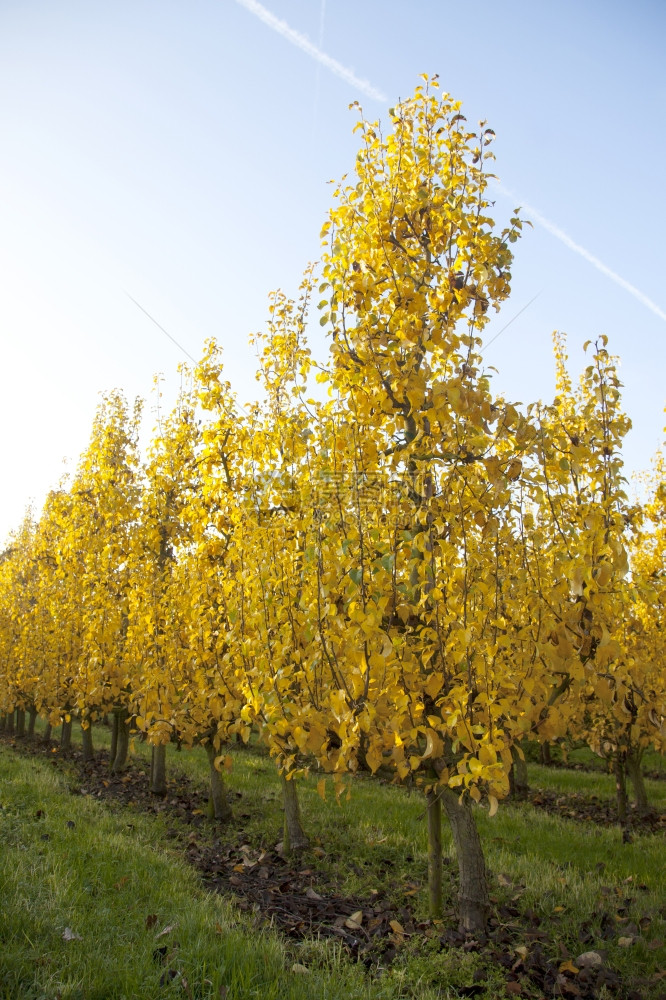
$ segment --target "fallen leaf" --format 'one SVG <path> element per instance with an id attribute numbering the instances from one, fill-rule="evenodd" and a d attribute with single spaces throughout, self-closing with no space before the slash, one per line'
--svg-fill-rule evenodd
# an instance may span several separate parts
<path id="1" fill-rule="evenodd" d="M 68 927 L 66 927 L 62 935 L 63 940 L 68 941 L 78 940 L 82 940 L 81 936 Z"/>
<path id="2" fill-rule="evenodd" d="M 574 963 L 580 968 L 599 968 L 603 963 L 603 957 L 599 952 L 592 950 L 579 954 Z"/>
<path id="3" fill-rule="evenodd" d="M 157 922 L 158 918 L 156 914 L 149 914 L 146 918 L 145 925 L 148 930 L 153 928 Z"/>
<path id="4" fill-rule="evenodd" d="M 162 937 L 172 932 L 176 928 L 177 924 L 176 923 L 168 925 L 161 931 L 157 934 L 155 940 L 157 940 Z"/>
<path id="5" fill-rule="evenodd" d="M 291 972 L 299 974 L 309 974 L 310 970 L 302 964 L 298 963 L 294 963 L 291 968 Z"/>
<path id="6" fill-rule="evenodd" d="M 324 898 L 310 887 L 305 892 L 306 897 L 312 900 L 320 901 Z"/>
<path id="7" fill-rule="evenodd" d="M 568 972 L 577 975 L 580 970 L 570 959 L 561 963 L 559 967 L 559 973 Z"/>
<path id="8" fill-rule="evenodd" d="M 635 943 L 635 938 L 632 936 L 623 936 L 618 938 L 617 943 L 619 947 L 629 947 Z"/>
<path id="9" fill-rule="evenodd" d="M 364 911 L 360 910 L 353 913 L 345 922 L 345 926 L 350 929 L 359 929 L 361 926 L 363 918 L 363 912 Z"/>

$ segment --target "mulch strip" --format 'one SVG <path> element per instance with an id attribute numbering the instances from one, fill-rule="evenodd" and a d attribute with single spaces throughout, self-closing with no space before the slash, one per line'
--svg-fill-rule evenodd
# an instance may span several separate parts
<path id="1" fill-rule="evenodd" d="M 535 788 L 528 793 L 528 800 L 533 806 L 564 818 L 572 819 L 578 822 L 607 826 L 618 823 L 616 804 L 613 800 L 602 798 L 596 795 L 586 795 L 582 793 L 565 793 Z M 625 842 L 630 842 L 632 832 L 655 834 L 666 834 L 666 813 L 651 809 L 641 815 L 632 804 L 628 810 L 626 821 L 623 825 Z"/>

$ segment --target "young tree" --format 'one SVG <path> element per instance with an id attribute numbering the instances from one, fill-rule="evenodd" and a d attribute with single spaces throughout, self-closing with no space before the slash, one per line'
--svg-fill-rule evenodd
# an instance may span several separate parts
<path id="1" fill-rule="evenodd" d="M 85 757 L 90 758 L 93 752 L 91 722 L 113 710 L 119 736 L 120 752 L 110 764 L 119 769 L 125 765 L 128 737 L 128 696 L 132 683 L 132 667 L 126 656 L 125 641 L 128 614 L 130 541 L 135 530 L 140 490 L 138 438 L 142 405 L 138 398 L 130 410 L 122 393 L 115 391 L 104 395 L 95 416 L 89 445 L 81 457 L 71 489 L 72 507 L 62 541 L 63 551 L 67 554 L 71 576 L 81 594 L 82 642 L 75 683 L 77 690 L 76 706 L 80 714 Z"/>
<path id="2" fill-rule="evenodd" d="M 459 105 L 437 94 L 434 80 L 391 112 L 393 132 L 384 140 L 376 123 L 359 122 L 363 143 L 356 162 L 357 183 L 336 189 L 337 202 L 324 229 L 331 246 L 323 258 L 323 322 L 332 333 L 329 387 L 334 397 L 311 449 L 319 456 L 316 472 L 332 485 L 312 506 L 311 588 L 297 597 L 309 620 L 309 643 L 299 654 L 300 692 L 317 692 L 289 737 L 312 752 L 325 769 L 339 774 L 357 768 L 360 755 L 372 770 L 389 763 L 402 779 L 417 776 L 429 792 L 434 837 L 440 801 L 452 822 L 461 872 L 461 922 L 470 931 L 484 926 L 488 904 L 485 866 L 469 803 L 488 793 L 492 806 L 506 791 L 515 727 L 520 729 L 529 697 L 518 698 L 510 651 L 500 638 L 498 553 L 512 540 L 513 492 L 535 433 L 515 409 L 492 397 L 488 378 L 480 372 L 478 349 L 489 305 L 497 307 L 509 292 L 510 245 L 522 227 L 517 217 L 499 234 L 489 218 L 485 167 L 492 131 L 482 126 L 479 135 L 467 131 Z M 434 889 L 433 912 L 440 906 Z"/>
<path id="3" fill-rule="evenodd" d="M 625 766 L 645 744 L 638 723 L 643 688 L 650 661 L 644 622 L 637 611 L 649 599 L 642 573 L 629 573 L 629 550 L 639 537 L 641 509 L 627 501 L 621 448 L 630 424 L 621 408 L 621 387 L 614 358 L 608 354 L 605 337 L 600 339 L 576 389 L 567 372 L 564 340 L 559 336 L 556 340 L 557 395 L 553 404 L 539 412 L 538 470 L 532 496 L 538 508 L 530 559 L 534 587 L 541 595 L 544 604 L 545 652 L 561 678 L 562 694 L 558 713 L 553 713 L 540 734 L 546 738 L 573 733 L 611 761 L 616 778 L 619 819 L 626 821 Z"/>

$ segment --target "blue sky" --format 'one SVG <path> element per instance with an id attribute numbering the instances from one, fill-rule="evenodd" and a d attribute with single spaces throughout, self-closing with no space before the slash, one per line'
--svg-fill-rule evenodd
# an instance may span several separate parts
<path id="1" fill-rule="evenodd" d="M 328 182 L 353 169 L 356 146 L 349 103 L 359 99 L 368 118 L 382 117 L 397 98 L 410 96 L 422 72 L 438 73 L 442 87 L 460 100 L 470 123 L 485 118 L 496 132 L 497 222 L 504 222 L 515 205 L 531 206 L 535 223 L 515 250 L 513 295 L 487 334 L 488 341 L 524 309 L 488 348 L 486 362 L 497 367 L 496 389 L 524 402 L 553 395 L 552 330 L 567 331 L 573 367 L 582 366 L 581 343 L 605 332 L 622 361 L 625 406 L 635 425 L 625 451 L 628 471 L 644 468 L 663 438 L 666 356 L 664 143 L 666 6 L 660 0 L 551 2 L 478 0 L 473 6 L 439 0 L 192 0 L 188 4 L 156 0 L 49 0 L 3 0 L 0 11 L 0 312 L 3 350 L 0 401 L 3 489 L 0 499 L 0 538 L 18 524 L 31 497 L 38 503 L 86 446 L 99 391 L 116 387 L 149 398 L 154 373 L 165 373 L 167 398 L 177 383 L 175 368 L 184 356 L 127 296 L 132 296 L 195 358 L 207 336 L 224 344 L 228 376 L 243 401 L 255 395 L 254 358 L 246 338 L 266 323 L 268 293 L 277 286 L 294 293 L 305 265 L 319 255 L 319 232 L 331 199 Z M 313 350 L 327 350 L 315 315 L 312 331 Z"/>

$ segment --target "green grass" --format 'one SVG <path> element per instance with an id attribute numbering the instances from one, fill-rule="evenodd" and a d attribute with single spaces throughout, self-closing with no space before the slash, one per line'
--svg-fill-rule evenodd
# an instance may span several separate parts
<path id="1" fill-rule="evenodd" d="M 298 956 L 288 950 L 274 934 L 258 933 L 229 901 L 204 893 L 188 867 L 163 847 L 164 822 L 121 810 L 115 814 L 93 799 L 70 795 L 65 778 L 41 760 L 25 760 L 0 747 L 0 853 L 2 860 L 0 924 L 0 996 L 5 1000 L 141 1000 L 165 997 L 294 1000 L 305 998 L 392 997 L 394 992 L 368 992 L 361 969 L 342 965 L 333 951 L 321 948 L 308 976 L 290 971 Z M 166 945 L 167 956 L 153 953 Z M 158 937 L 167 926 L 174 929 Z"/>
<path id="2" fill-rule="evenodd" d="M 586 771 L 563 768 L 552 768 L 535 764 L 528 764 L 528 770 L 530 785 L 536 787 L 562 793 L 576 792 L 588 796 L 596 796 L 602 799 L 615 801 L 615 779 L 613 775 L 596 770 Z M 661 780 L 644 779 L 650 805 L 659 810 L 666 810 L 666 781 Z M 628 794 L 631 799 L 631 785 L 628 781 Z"/>
<path id="3" fill-rule="evenodd" d="M 2 906 L 0 913 L 0 997 L 36 1000 L 188 996 L 180 979 L 163 987 L 158 983 L 165 969 L 152 960 L 157 929 L 175 922 L 178 928 L 156 944 L 178 942 L 170 967 L 184 974 L 193 998 L 218 998 L 221 984 L 228 987 L 227 997 L 344 998 L 423 1000 L 460 997 L 457 987 L 468 986 L 485 957 L 453 948 L 440 949 L 438 941 L 408 943 L 388 971 L 372 978 L 323 941 L 288 945 L 254 927 L 230 902 L 203 894 L 193 874 L 164 848 L 165 819 L 68 793 L 67 779 L 42 759 L 25 761 L 3 750 L 0 823 L 4 832 Z M 579 824 L 524 805 L 503 804 L 494 819 L 478 809 L 478 821 L 492 878 L 492 899 L 538 913 L 551 939 L 546 948 L 556 956 L 563 945 L 572 956 L 597 945 L 645 1000 L 659 996 L 661 987 L 648 981 L 666 964 L 666 949 L 649 945 L 666 937 L 666 845 L 662 836 L 637 835 L 632 844 L 623 844 L 620 828 Z M 399 904 L 410 899 L 418 918 L 426 919 L 426 845 L 423 797 L 417 793 L 363 777 L 352 782 L 350 799 L 337 802 L 330 789 L 322 803 L 313 777 L 298 781 L 303 819 L 315 847 L 304 863 L 315 872 L 313 887 L 366 899 L 375 891 Z M 272 847 L 281 836 L 280 790 L 274 763 L 260 747 L 233 747 L 229 788 L 242 796 L 234 802 L 234 823 L 217 834 L 228 843 Z M 531 785 L 612 798 L 614 781 L 606 774 L 529 766 Z M 208 765 L 202 749 L 168 753 L 168 778 L 180 771 L 203 785 Z M 503 998 L 503 973 L 490 971 L 481 998 Z M 625 924 L 650 923 L 631 948 L 618 945 Z M 618 923 L 612 940 L 598 938 L 603 911 Z M 666 784 L 647 783 L 656 806 L 666 806 Z M 581 946 L 578 936 L 580 925 L 589 925 L 596 944 Z M 99 725 L 95 731 L 95 746 L 108 745 L 109 731 Z M 82 935 L 82 941 L 62 941 L 65 926 Z M 148 759 L 151 749 L 137 741 L 135 755 Z M 443 851 L 451 858 L 454 852 L 445 826 Z M 146 929 L 146 917 L 153 912 L 160 918 L 155 928 Z M 309 974 L 291 974 L 294 961 L 310 969 Z M 448 905 L 454 906 L 455 886 L 450 883 Z"/>

